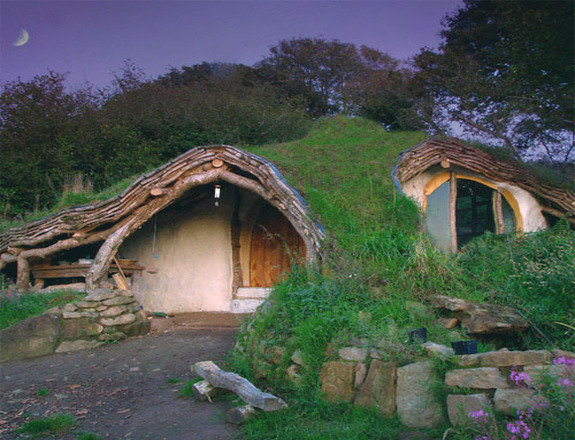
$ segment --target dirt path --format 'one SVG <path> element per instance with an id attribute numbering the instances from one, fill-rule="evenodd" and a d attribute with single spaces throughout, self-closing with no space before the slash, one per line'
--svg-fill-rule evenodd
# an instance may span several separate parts
<path id="1" fill-rule="evenodd" d="M 12 430 L 24 421 L 25 413 L 39 416 L 61 412 L 70 413 L 76 417 L 79 429 L 95 433 L 107 439 L 150 440 L 221 440 L 234 438 L 238 430 L 224 421 L 227 405 L 223 403 L 209 404 L 178 398 L 178 385 L 168 383 L 168 378 L 191 379 L 189 366 L 196 361 L 211 359 L 220 362 L 234 343 L 236 329 L 207 329 L 178 329 L 165 333 L 136 338 L 92 350 L 66 355 L 56 355 L 25 361 L 0 364 L 0 438 L 8 440 L 23 438 Z M 38 395 L 38 389 L 47 388 L 50 394 L 43 397 Z M 58 438 L 69 440 L 76 437 L 70 434 Z"/>

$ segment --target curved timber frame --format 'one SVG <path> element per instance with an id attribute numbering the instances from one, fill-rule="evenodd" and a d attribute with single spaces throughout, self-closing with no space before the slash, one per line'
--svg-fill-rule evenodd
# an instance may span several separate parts
<path id="1" fill-rule="evenodd" d="M 223 181 L 255 193 L 279 210 L 291 223 L 306 244 L 306 259 L 310 262 L 319 262 L 321 255 L 321 245 L 325 235 L 323 229 L 313 218 L 304 200 L 284 179 L 276 168 L 263 158 L 233 147 L 222 146 L 198 147 L 188 151 L 172 161 L 138 179 L 120 195 L 109 200 L 92 205 L 71 208 L 23 227 L 10 230 L 0 236 L 0 271 L 9 263 L 17 262 L 17 289 L 28 290 L 30 281 L 30 260 L 46 258 L 59 252 L 94 243 L 103 242 L 86 276 L 86 285 L 88 289 L 97 287 L 106 273 L 118 249 L 125 239 L 138 229 L 154 215 L 169 206 L 194 187 Z"/>

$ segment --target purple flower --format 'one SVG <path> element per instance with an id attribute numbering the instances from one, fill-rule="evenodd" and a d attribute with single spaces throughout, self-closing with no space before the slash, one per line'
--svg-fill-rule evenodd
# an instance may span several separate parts
<path id="1" fill-rule="evenodd" d="M 519 421 L 511 422 L 507 423 L 507 429 L 512 435 L 511 440 L 529 439 L 530 434 L 531 430 L 527 424 L 521 420 L 517 420 Z"/>
<path id="2" fill-rule="evenodd" d="M 555 365 L 567 365 L 571 366 L 575 365 L 575 359 L 569 359 L 564 356 L 560 356 L 562 357 L 556 358 L 553 361 L 554 366 Z"/>
<path id="3" fill-rule="evenodd" d="M 523 385 L 530 381 L 530 376 L 526 373 L 522 372 L 518 372 L 514 370 L 513 370 L 510 375 L 510 379 L 517 385 Z"/>
<path id="4" fill-rule="evenodd" d="M 562 378 L 558 379 L 558 386 L 563 387 L 570 387 L 574 385 L 574 383 L 569 379 L 567 378 L 561 379 Z"/>
<path id="5" fill-rule="evenodd" d="M 477 411 L 470 411 L 468 415 L 472 418 L 474 422 L 478 424 L 481 423 L 487 423 L 489 417 L 488 413 L 481 409 Z"/>

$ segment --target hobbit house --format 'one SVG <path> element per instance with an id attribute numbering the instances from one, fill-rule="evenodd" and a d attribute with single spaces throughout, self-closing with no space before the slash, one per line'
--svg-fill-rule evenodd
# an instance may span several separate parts
<path id="1" fill-rule="evenodd" d="M 565 218 L 573 227 L 575 223 L 575 192 L 563 185 L 546 182 L 524 167 L 511 161 L 497 158 L 482 149 L 463 144 L 453 139 L 436 139 L 432 138 L 404 152 L 394 170 L 393 175 L 397 185 L 403 193 L 417 202 L 423 212 L 423 226 L 437 246 L 446 251 L 455 251 L 468 243 L 471 239 L 488 231 L 493 233 L 532 232 L 552 226 L 559 218 Z"/>
<path id="2" fill-rule="evenodd" d="M 262 302 L 275 282 L 297 261 L 319 262 L 324 231 L 312 217 L 304 200 L 284 179 L 271 163 L 257 156 L 229 146 L 196 147 L 157 169 L 140 177 L 118 197 L 92 205 L 75 207 L 0 235 L 0 269 L 13 275 L 19 290 L 40 289 L 49 285 L 82 282 L 88 291 L 115 282 L 121 288 L 130 288 L 145 311 L 153 312 L 178 313 L 198 311 L 251 312 Z"/>

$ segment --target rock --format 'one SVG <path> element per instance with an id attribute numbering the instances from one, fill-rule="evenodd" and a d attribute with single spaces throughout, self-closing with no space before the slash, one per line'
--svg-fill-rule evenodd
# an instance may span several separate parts
<path id="1" fill-rule="evenodd" d="M 91 349 L 96 347 L 102 344 L 102 343 L 95 340 L 77 340 L 75 341 L 65 341 L 61 343 L 58 347 L 55 352 L 58 353 L 69 353 L 87 349 Z"/>
<path id="2" fill-rule="evenodd" d="M 115 293 L 108 289 L 95 289 L 91 291 L 90 291 L 88 295 L 83 299 L 86 301 L 102 301 L 110 299 L 116 296 L 116 293 Z"/>
<path id="3" fill-rule="evenodd" d="M 65 319 L 73 319 L 82 318 L 82 316 L 83 316 L 81 312 L 72 312 L 64 311 L 62 317 Z"/>
<path id="4" fill-rule="evenodd" d="M 456 318 L 441 318 L 440 317 L 439 322 L 442 327 L 446 329 L 452 329 L 456 327 L 460 321 Z"/>
<path id="5" fill-rule="evenodd" d="M 105 326 L 111 326 L 124 325 L 133 323 L 136 319 L 136 316 L 133 314 L 128 313 L 128 314 L 121 315 L 116 317 L 108 318 L 102 318 L 100 321 L 101 324 Z"/>
<path id="6" fill-rule="evenodd" d="M 397 370 L 394 362 L 382 362 L 378 360 L 373 360 L 371 364 L 366 378 L 363 383 L 353 404 L 364 407 L 376 407 L 385 416 L 391 416 L 395 414 L 396 410 L 396 380 Z"/>
<path id="7" fill-rule="evenodd" d="M 286 373 L 286 375 L 290 381 L 296 385 L 298 385 L 301 383 L 300 366 L 296 364 L 292 364 L 287 368 Z"/>
<path id="8" fill-rule="evenodd" d="M 60 333 L 62 320 L 60 316 L 55 314 L 45 314 L 35 317 L 29 318 L 0 331 L 0 362 L 32 358 L 53 353 L 55 349 Z"/>
<path id="9" fill-rule="evenodd" d="M 397 369 L 397 411 L 400 419 L 403 424 L 409 427 L 418 428 L 433 428 L 439 426 L 444 420 L 443 412 L 441 404 L 436 401 L 433 388 L 439 381 L 429 361 L 409 364 L 401 368 Z"/>
<path id="10" fill-rule="evenodd" d="M 442 359 L 446 359 L 454 355 L 453 349 L 444 345 L 439 344 L 432 342 L 426 342 L 421 345 L 424 350 L 429 357 L 436 357 Z"/>
<path id="11" fill-rule="evenodd" d="M 94 308 L 99 306 L 100 304 L 100 302 L 92 301 L 78 301 L 75 305 L 79 308 Z"/>
<path id="12" fill-rule="evenodd" d="M 62 330 L 60 340 L 73 340 L 82 339 L 100 334 L 103 330 L 103 326 L 87 318 L 80 318 L 78 319 L 68 319 L 63 321 Z"/>
<path id="13" fill-rule="evenodd" d="M 134 293 L 130 290 L 123 290 L 121 289 L 114 292 L 118 295 L 119 295 L 131 297 L 134 297 Z"/>
<path id="14" fill-rule="evenodd" d="M 127 312 L 128 310 L 126 307 L 122 306 L 113 306 L 108 308 L 108 309 L 101 312 L 100 313 L 101 316 L 106 317 L 112 317 L 120 315 L 123 313 Z"/>
<path id="15" fill-rule="evenodd" d="M 226 417 L 228 423 L 239 425 L 244 423 L 245 421 L 257 414 L 257 409 L 250 405 L 246 405 L 239 407 L 235 407 L 228 410 Z"/>
<path id="16" fill-rule="evenodd" d="M 97 307 L 96 310 L 97 312 L 101 312 L 102 311 L 107 310 L 108 307 L 106 306 L 102 306 L 104 305 Z"/>
<path id="17" fill-rule="evenodd" d="M 523 372 L 527 374 L 530 379 L 525 381 L 528 385 L 544 385 L 548 377 L 556 383 L 559 379 L 569 379 L 575 383 L 575 367 L 573 366 L 559 364 L 557 365 L 532 365 L 524 367 Z M 573 391 L 575 391 L 575 387 L 572 387 Z"/>
<path id="18" fill-rule="evenodd" d="M 78 310 L 78 307 L 70 302 L 63 307 L 63 311 L 68 312 L 74 312 Z"/>
<path id="19" fill-rule="evenodd" d="M 385 353 L 382 352 L 382 351 L 375 348 L 371 348 L 369 351 L 369 354 L 372 359 L 384 359 L 385 357 Z"/>
<path id="20" fill-rule="evenodd" d="M 553 357 L 555 358 L 564 357 L 568 359 L 575 359 L 575 353 L 559 349 L 554 349 L 553 352 Z"/>
<path id="21" fill-rule="evenodd" d="M 324 363 L 320 375 L 321 389 L 325 394 L 327 400 L 332 402 L 343 401 L 347 401 L 351 402 L 353 397 L 353 387 L 355 371 L 355 366 L 353 363 L 338 361 L 332 361 Z"/>
<path id="22" fill-rule="evenodd" d="M 110 333 L 106 333 L 99 335 L 98 340 L 108 342 L 117 341 L 122 340 L 127 338 L 126 334 L 122 332 L 114 332 Z"/>
<path id="23" fill-rule="evenodd" d="M 304 365 L 304 362 L 302 354 L 300 350 L 295 350 L 292 355 L 291 357 L 291 361 L 296 364 L 302 366 Z"/>
<path id="24" fill-rule="evenodd" d="M 518 410 L 528 407 L 531 407 L 538 403 L 542 403 L 546 400 L 541 396 L 536 394 L 535 391 L 529 388 L 521 387 L 523 388 L 503 389 L 496 389 L 494 396 L 494 402 L 496 410 L 508 416 L 516 416 Z"/>
<path id="25" fill-rule="evenodd" d="M 130 304 L 134 302 L 134 298 L 129 296 L 125 296 L 121 295 L 123 296 L 119 296 L 109 299 L 103 301 L 103 304 L 108 306 L 112 306 Z"/>
<path id="26" fill-rule="evenodd" d="M 138 303 L 134 302 L 125 306 L 131 313 L 142 311 L 141 308 L 141 307 Z"/>
<path id="27" fill-rule="evenodd" d="M 338 352 L 340 358 L 344 360 L 350 361 L 361 362 L 365 360 L 368 354 L 368 349 L 364 348 L 356 347 L 347 347 L 341 348 Z"/>
<path id="28" fill-rule="evenodd" d="M 473 394 L 471 395 L 447 395 L 447 406 L 449 419 L 453 426 L 460 426 L 470 424 L 472 420 L 469 415 L 470 412 L 477 411 L 482 409 L 492 414 L 492 405 L 486 394 Z"/>
<path id="29" fill-rule="evenodd" d="M 81 312 L 80 313 L 81 317 L 93 318 L 97 318 L 99 315 L 98 313 L 94 311 L 85 310 Z"/>
<path id="30" fill-rule="evenodd" d="M 454 312 L 456 317 L 467 330 L 470 335 L 516 334 L 526 331 L 530 326 L 528 322 L 516 312 L 513 308 L 462 300 L 445 296 L 436 295 L 432 299 L 433 306 L 438 309 L 448 310 Z"/>
<path id="31" fill-rule="evenodd" d="M 466 369 L 460 369 L 448 371 L 445 377 L 445 385 L 453 387 L 459 387 L 483 389 L 510 388 L 510 385 L 502 374 L 497 368 L 485 367 L 480 368 Z"/>
<path id="32" fill-rule="evenodd" d="M 510 351 L 506 349 L 502 350 L 471 355 L 462 355 L 460 362 L 461 366 L 503 367 L 516 366 L 521 366 L 535 364 L 551 364 L 553 356 L 550 351 L 544 350 L 514 351 Z"/>
<path id="33" fill-rule="evenodd" d="M 354 386 L 355 388 L 359 388 L 363 383 L 366 377 L 367 373 L 367 366 L 363 363 L 359 363 L 357 364 L 356 365 L 355 373 Z"/>
<path id="34" fill-rule="evenodd" d="M 463 339 L 463 338 L 460 332 L 456 331 L 452 331 L 448 333 L 448 337 L 450 341 L 450 342 L 459 341 Z"/>
<path id="35" fill-rule="evenodd" d="M 150 332 L 151 326 L 151 322 L 147 320 L 139 321 L 141 320 L 137 320 L 130 324 L 125 325 L 121 327 L 121 331 L 129 337 L 144 335 Z M 121 315 L 124 316 L 126 315 Z"/>

